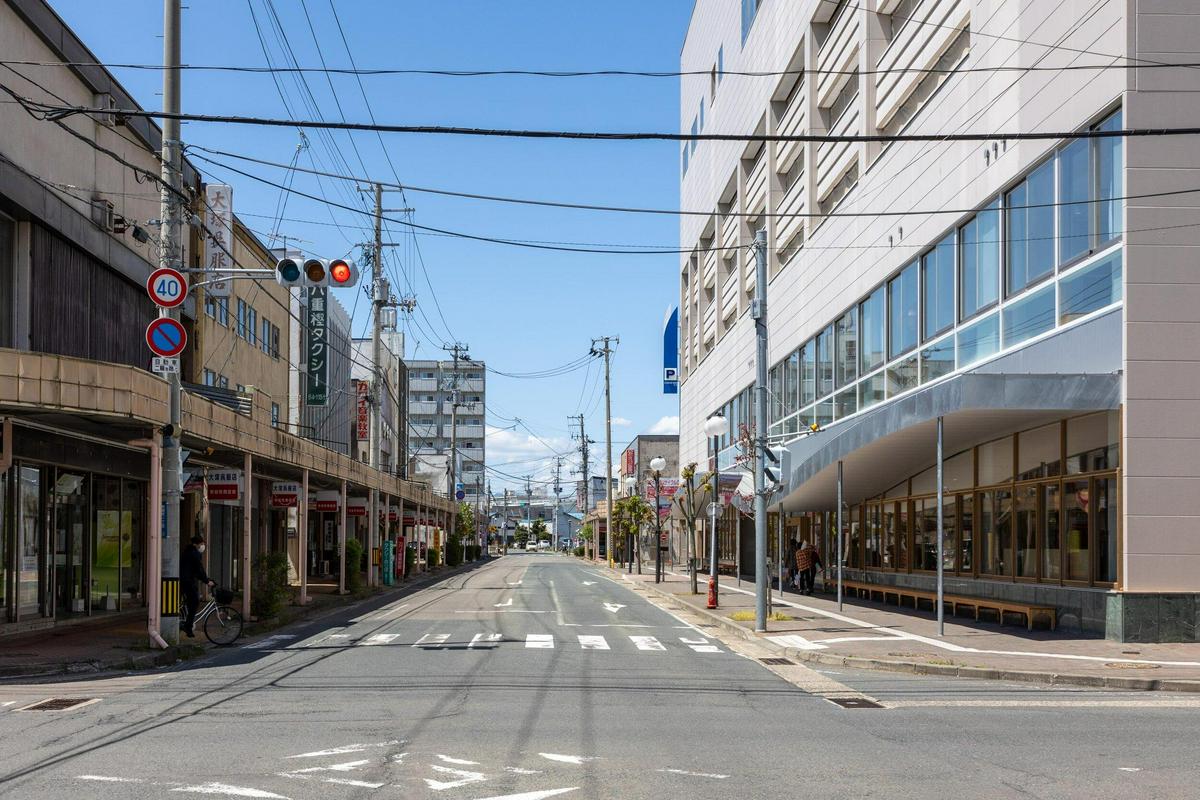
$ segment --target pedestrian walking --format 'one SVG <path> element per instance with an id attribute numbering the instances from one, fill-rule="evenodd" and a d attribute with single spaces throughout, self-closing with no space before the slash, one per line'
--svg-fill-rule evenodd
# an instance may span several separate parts
<path id="1" fill-rule="evenodd" d="M 819 552 L 811 543 L 805 541 L 796 553 L 795 561 L 797 573 L 799 580 L 799 591 L 803 594 L 812 596 L 817 569 L 823 567 Z"/>
<path id="2" fill-rule="evenodd" d="M 797 579 L 796 554 L 799 548 L 799 542 L 794 538 L 789 541 L 787 552 L 788 574 L 788 584 L 794 588 L 798 588 Z"/>
<path id="3" fill-rule="evenodd" d="M 206 548 L 205 538 L 197 533 L 192 538 L 190 543 L 183 553 L 180 564 L 180 578 L 181 590 L 186 603 L 187 614 L 182 629 L 189 638 L 194 638 L 194 620 L 200 605 L 200 599 L 198 582 L 203 581 L 210 589 L 215 583 L 209 579 L 204 569 L 202 555 Z"/>

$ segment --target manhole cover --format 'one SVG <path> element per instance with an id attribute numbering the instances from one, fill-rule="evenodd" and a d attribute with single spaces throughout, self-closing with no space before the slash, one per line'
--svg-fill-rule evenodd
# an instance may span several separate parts
<path id="1" fill-rule="evenodd" d="M 873 701 L 862 698 L 826 698 L 832 703 L 847 709 L 881 709 L 883 706 Z"/>
<path id="2" fill-rule="evenodd" d="M 787 658 L 781 657 L 765 657 L 757 659 L 762 663 L 769 665 L 794 665 L 794 662 Z"/>
<path id="3" fill-rule="evenodd" d="M 1115 669 L 1157 669 L 1161 667 L 1157 664 L 1109 662 L 1104 665 L 1105 667 Z"/>
<path id="4" fill-rule="evenodd" d="M 96 701 L 96 699 L 82 698 L 51 698 L 20 709 L 22 711 L 59 711 L 71 709 L 76 707 Z"/>

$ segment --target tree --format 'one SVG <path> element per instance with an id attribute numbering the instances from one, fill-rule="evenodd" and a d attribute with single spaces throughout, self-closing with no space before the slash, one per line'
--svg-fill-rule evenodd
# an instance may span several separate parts
<path id="1" fill-rule="evenodd" d="M 476 523 L 474 511 L 471 505 L 464 501 L 460 503 L 457 513 L 456 527 L 458 535 L 464 535 L 473 534 L 476 529 Z"/>
<path id="2" fill-rule="evenodd" d="M 619 535 L 624 534 L 626 554 L 632 572 L 634 544 L 637 538 L 637 534 L 642 525 L 653 521 L 653 510 L 640 495 L 632 495 L 615 501 L 613 518 L 616 531 Z"/>
<path id="3" fill-rule="evenodd" d="M 533 521 L 531 530 L 529 535 L 536 541 L 541 542 L 550 540 L 550 535 L 543 519 L 538 519 Z"/>
<path id="4" fill-rule="evenodd" d="M 701 550 L 696 541 L 697 537 L 696 521 L 700 510 L 699 506 L 711 492 L 712 473 L 701 476 L 701 483 L 697 485 L 696 480 L 697 464 L 693 462 L 685 466 L 681 472 L 683 483 L 683 492 L 676 494 L 675 501 L 679 506 L 685 521 L 688 533 L 690 562 L 689 566 L 692 594 L 698 593 L 698 581 L 696 561 Z"/>

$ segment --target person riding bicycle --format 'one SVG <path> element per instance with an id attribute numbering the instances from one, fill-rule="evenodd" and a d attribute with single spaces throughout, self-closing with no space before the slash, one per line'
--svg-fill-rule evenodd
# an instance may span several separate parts
<path id="1" fill-rule="evenodd" d="M 181 590 L 186 602 L 186 616 L 181 630 L 190 638 L 194 638 L 194 620 L 200 605 L 198 581 L 203 581 L 210 588 L 216 584 L 210 579 L 204 569 L 202 555 L 206 547 L 205 538 L 199 533 L 191 537 L 191 542 L 183 552 L 180 564 L 180 572 Z"/>

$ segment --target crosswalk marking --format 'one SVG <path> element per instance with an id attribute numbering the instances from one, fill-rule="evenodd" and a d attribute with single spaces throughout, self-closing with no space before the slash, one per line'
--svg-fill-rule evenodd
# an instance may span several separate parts
<path id="1" fill-rule="evenodd" d="M 297 635 L 289 634 L 277 634 L 265 638 L 256 642 L 242 645 L 242 649 L 251 649 L 260 650 L 273 648 L 282 645 L 284 641 L 295 639 Z"/>
<path id="2" fill-rule="evenodd" d="M 666 647 L 654 637 L 650 636 L 630 636 L 631 641 L 634 643 L 638 650 L 647 651 L 665 651 Z"/>
<path id="3" fill-rule="evenodd" d="M 589 650 L 609 650 L 610 648 L 604 636 L 595 635 L 579 635 L 578 640 L 582 649 Z"/>
<path id="4" fill-rule="evenodd" d="M 426 634 L 413 644 L 413 647 L 440 647 L 450 638 L 450 634 Z"/>
<path id="5" fill-rule="evenodd" d="M 488 644 L 501 641 L 503 635 L 499 633 L 479 633 L 474 635 L 468 645 L 468 649 L 472 649 L 478 644 Z"/>
<path id="6" fill-rule="evenodd" d="M 363 643 L 365 646 L 380 645 L 388 644 L 400 637 L 400 634 L 374 634 L 366 639 Z"/>
<path id="7" fill-rule="evenodd" d="M 547 634 L 528 634 L 526 640 L 526 648 L 531 648 L 554 649 L 554 639 L 553 635 Z"/>
<path id="8" fill-rule="evenodd" d="M 707 653 L 717 653 L 721 652 L 718 647 L 710 643 L 705 639 L 689 639 L 684 637 L 680 637 L 680 641 L 696 652 Z"/>

